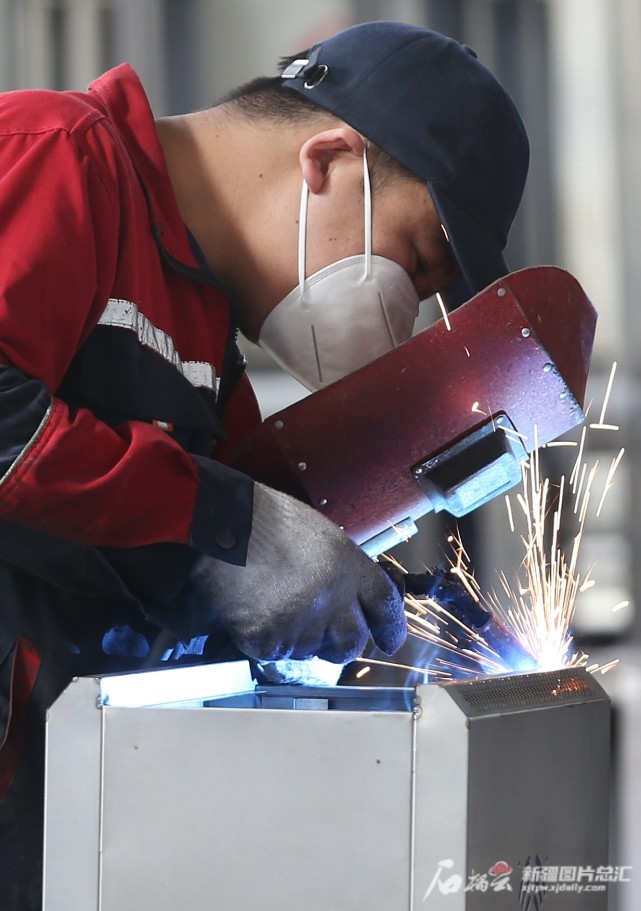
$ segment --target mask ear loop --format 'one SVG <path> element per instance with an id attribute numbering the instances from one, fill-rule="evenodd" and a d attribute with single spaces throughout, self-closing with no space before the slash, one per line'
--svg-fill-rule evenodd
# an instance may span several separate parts
<path id="1" fill-rule="evenodd" d="M 302 184 L 299 217 L 298 256 L 298 279 L 301 304 L 306 310 L 305 293 L 307 289 L 305 272 L 306 268 L 306 231 L 309 188 L 304 178 Z"/>
<path id="2" fill-rule="evenodd" d="M 298 260 L 298 280 L 301 303 L 305 306 L 305 293 L 307 288 L 306 279 L 306 233 L 309 187 L 304 179 L 302 185 L 299 215 Z M 365 280 L 370 276 L 372 252 L 372 212 L 371 185 L 367 159 L 367 150 L 364 144 L 363 151 L 364 216 L 365 264 L 363 279 Z"/>
<path id="3" fill-rule="evenodd" d="M 364 199 L 364 227 L 365 249 L 365 272 L 363 278 L 366 280 L 370 275 L 371 269 L 372 247 L 372 219 L 371 186 L 367 158 L 367 152 L 365 144 L 363 150 L 363 177 Z"/>

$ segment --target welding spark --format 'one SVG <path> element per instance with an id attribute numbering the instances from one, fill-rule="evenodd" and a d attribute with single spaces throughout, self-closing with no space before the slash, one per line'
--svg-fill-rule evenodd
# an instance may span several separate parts
<path id="1" fill-rule="evenodd" d="M 592 588 L 595 583 L 588 572 L 582 579 L 578 563 L 580 547 L 596 481 L 597 460 L 591 467 L 584 459 L 586 432 L 584 427 L 569 482 L 562 474 L 558 485 L 552 485 L 548 479 L 541 476 L 539 453 L 536 449 L 524 467 L 522 487 L 517 499 L 525 529 L 520 535 L 525 554 L 514 586 L 503 575 L 500 580 L 508 607 L 494 591 L 486 599 L 490 608 L 515 634 L 519 640 L 535 657 L 540 669 L 550 670 L 565 666 L 579 666 L 602 671 L 605 666 L 588 667 L 588 657 L 585 653 L 574 651 L 571 630 L 578 595 Z M 564 554 L 561 543 L 561 527 L 565 501 L 568 496 L 574 497 L 572 512 L 577 526 L 569 548 L 569 557 Z M 620 451 L 609 468 L 595 515 L 599 516 L 624 451 Z M 512 529 L 515 521 L 510 510 L 509 517 Z M 607 669 L 617 663 L 609 662 Z"/>
<path id="2" fill-rule="evenodd" d="M 469 568 L 470 560 L 459 537 L 448 538 L 453 554 L 449 559 L 449 571 L 475 601 L 488 610 L 520 648 L 520 655 L 532 655 L 533 665 L 522 669 L 554 670 L 563 667 L 582 667 L 591 672 L 606 672 L 618 663 L 613 661 L 603 665 L 589 664 L 589 655 L 575 648 L 571 631 L 578 596 L 595 585 L 589 570 L 583 577 L 579 567 L 579 556 L 586 520 L 593 515 L 599 516 L 624 452 L 623 448 L 612 461 L 601 491 L 596 490 L 598 460 L 589 465 L 585 457 L 587 428 L 583 427 L 579 442 L 558 442 L 576 447 L 576 455 L 569 478 L 564 475 L 555 484 L 542 475 L 536 432 L 532 455 L 522 468 L 522 485 L 516 497 L 516 516 L 509 494 L 505 499 L 511 532 L 518 535 L 525 554 L 512 582 L 499 572 L 499 592 L 483 593 Z M 410 637 L 432 646 L 434 656 L 424 670 L 437 679 L 503 673 L 521 669 L 505 648 L 490 645 L 482 633 L 468 626 L 444 606 L 432 600 L 407 596 L 405 605 Z M 599 422 L 588 429 L 613 429 L 603 421 L 612 386 L 616 363 L 612 369 Z M 565 553 L 562 523 L 569 514 L 575 527 Z M 622 601 L 612 609 L 617 611 L 629 606 L 629 601 Z M 480 410 L 476 401 L 472 410 Z"/>
<path id="3" fill-rule="evenodd" d="M 513 533 L 515 532 L 515 528 L 510 497 L 509 499 L 509 495 L 505 495 L 505 501 L 508 515 L 508 519 L 510 527 L 511 532 Z"/>
<path id="4" fill-rule="evenodd" d="M 520 440 L 526 443 L 527 439 L 527 436 L 513 428 L 509 427 L 502 427 L 505 436 L 513 440 Z"/>
<path id="5" fill-rule="evenodd" d="M 439 680 L 510 672 L 514 667 L 487 640 L 482 631 L 478 631 L 450 610 L 446 603 L 440 603 L 431 598 L 419 598 L 408 594 L 405 599 L 405 606 L 410 642 L 414 651 L 425 649 L 433 654 L 433 659 L 420 666 L 380 660 L 376 663 L 400 669 L 428 674 L 430 679 Z M 481 603 L 483 597 L 477 579 L 468 571 L 469 557 L 459 537 L 451 535 L 448 540 L 452 553 L 449 559 L 449 571 L 473 602 Z M 388 554 L 388 558 L 402 573 L 406 572 L 399 562 Z M 527 668 L 532 669 L 534 663 L 530 661 Z M 371 659 L 367 657 L 362 660 L 370 663 Z"/>
<path id="6" fill-rule="evenodd" d="M 612 463 L 608 472 L 608 475 L 604 487 L 603 493 L 596 513 L 597 517 L 600 515 L 603 504 L 608 491 L 611 489 L 612 483 L 612 479 L 624 453 L 624 449 L 622 448 Z"/>
<path id="7" fill-rule="evenodd" d="M 448 312 L 446 308 L 440 293 L 436 292 L 436 298 L 444 320 L 446 327 L 447 331 L 451 331 L 451 325 L 449 319 Z"/>
<path id="8" fill-rule="evenodd" d="M 354 660 L 357 662 L 367 662 L 367 666 L 355 675 L 358 679 L 371 670 L 370 665 L 396 668 L 425 675 L 429 674 L 430 678 L 435 675 L 440 679 L 449 679 L 451 675 L 421 666 L 417 665 L 410 665 L 367 657 L 369 658 L 358 658 Z"/>
<path id="9" fill-rule="evenodd" d="M 578 475 L 583 465 L 583 455 L 586 436 L 586 429 L 584 426 L 581 433 L 579 446 L 573 469 L 570 478 L 570 482 L 573 486 L 573 492 L 576 496 L 576 487 Z"/>
<path id="10" fill-rule="evenodd" d="M 611 393 L 613 382 L 617 366 L 617 361 L 613 362 L 606 390 L 599 420 L 599 424 L 604 425 L 605 414 Z"/>
<path id="11" fill-rule="evenodd" d="M 392 524 L 391 527 L 396 534 L 398 535 L 399 541 L 404 541 L 406 542 L 410 540 L 411 534 L 405 529 L 399 526 Z"/>

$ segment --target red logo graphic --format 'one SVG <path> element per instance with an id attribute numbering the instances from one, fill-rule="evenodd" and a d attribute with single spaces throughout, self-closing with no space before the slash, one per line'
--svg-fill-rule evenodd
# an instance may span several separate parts
<path id="1" fill-rule="evenodd" d="M 503 861 L 498 861 L 488 871 L 490 875 L 495 876 L 500 876 L 505 875 L 511 873 L 513 869 L 507 862 Z"/>

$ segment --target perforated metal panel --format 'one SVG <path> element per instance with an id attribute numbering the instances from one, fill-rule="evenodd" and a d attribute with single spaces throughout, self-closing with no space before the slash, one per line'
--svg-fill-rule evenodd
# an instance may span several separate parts
<path id="1" fill-rule="evenodd" d="M 480 679 L 473 682 L 458 682 L 447 685 L 452 697 L 470 716 L 491 714 L 495 712 L 506 713 L 559 705 L 570 705 L 603 698 L 602 690 L 592 677 L 576 669 L 567 668 L 548 672 L 541 672 Z"/>

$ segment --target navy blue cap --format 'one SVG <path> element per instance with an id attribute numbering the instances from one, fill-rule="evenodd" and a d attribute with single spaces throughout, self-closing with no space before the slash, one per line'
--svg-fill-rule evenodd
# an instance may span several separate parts
<path id="1" fill-rule="evenodd" d="M 476 293 L 509 271 L 503 253 L 512 221 L 520 204 L 529 163 L 529 146 L 524 125 L 510 96 L 470 48 L 438 33 L 405 23 L 378 21 L 353 26 L 314 46 L 305 60 L 297 61 L 283 72 L 284 85 L 342 119 L 416 175 L 425 180 L 469 289 Z"/>

